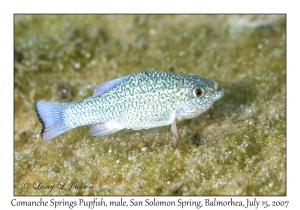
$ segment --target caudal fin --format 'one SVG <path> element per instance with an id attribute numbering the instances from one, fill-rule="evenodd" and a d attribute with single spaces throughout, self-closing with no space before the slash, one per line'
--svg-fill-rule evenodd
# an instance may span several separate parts
<path id="1" fill-rule="evenodd" d="M 41 123 L 43 127 L 41 133 L 42 139 L 45 140 L 49 140 L 69 130 L 64 124 L 63 114 L 62 103 L 57 103 L 42 101 L 38 101 L 35 106 L 38 118 Z"/>

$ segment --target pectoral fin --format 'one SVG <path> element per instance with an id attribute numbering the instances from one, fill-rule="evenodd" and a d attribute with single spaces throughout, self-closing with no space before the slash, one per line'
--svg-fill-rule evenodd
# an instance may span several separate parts
<path id="1" fill-rule="evenodd" d="M 178 144 L 178 136 L 176 122 L 176 118 L 175 118 L 172 123 L 171 126 L 171 130 L 173 135 L 171 143 L 174 148 L 176 148 Z"/>

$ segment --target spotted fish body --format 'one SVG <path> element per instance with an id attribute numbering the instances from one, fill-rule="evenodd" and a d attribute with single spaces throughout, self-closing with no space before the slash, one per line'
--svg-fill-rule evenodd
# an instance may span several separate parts
<path id="1" fill-rule="evenodd" d="M 218 89 L 218 83 L 206 79 L 199 76 L 183 75 L 158 71 L 148 71 L 126 76 L 100 84 L 95 90 L 93 96 L 77 102 L 59 103 L 40 101 L 36 102 L 36 109 L 39 119 L 43 126 L 42 133 L 42 139 L 48 140 L 60 134 L 79 126 L 87 125 L 91 125 L 90 131 L 91 135 L 106 135 L 114 133 L 123 129 L 130 129 L 137 130 L 170 125 L 173 134 L 172 145 L 176 147 L 178 140 L 176 122 L 196 117 L 208 109 L 216 101 L 222 97 L 224 93 L 224 89 Z"/>

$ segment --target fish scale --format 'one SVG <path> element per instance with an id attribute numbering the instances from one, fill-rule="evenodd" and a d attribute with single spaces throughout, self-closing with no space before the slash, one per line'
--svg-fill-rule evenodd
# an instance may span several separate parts
<path id="1" fill-rule="evenodd" d="M 212 104 L 223 96 L 224 90 L 218 88 L 218 83 L 211 81 L 199 76 L 175 74 L 176 73 L 157 71 L 148 71 L 129 75 L 113 80 L 105 82 L 96 87 L 93 96 L 77 102 L 59 103 L 40 101 L 36 102 L 36 109 L 39 119 L 43 126 L 42 133 L 42 138 L 46 140 L 52 139 L 56 136 L 79 126 L 87 125 L 91 125 L 90 133 L 93 135 L 106 135 L 114 133 L 124 129 L 131 129 L 135 130 L 152 128 L 161 126 L 170 125 L 173 134 L 172 145 L 177 147 L 178 138 L 176 122 L 181 120 L 193 118 L 198 116 L 209 108 Z"/>

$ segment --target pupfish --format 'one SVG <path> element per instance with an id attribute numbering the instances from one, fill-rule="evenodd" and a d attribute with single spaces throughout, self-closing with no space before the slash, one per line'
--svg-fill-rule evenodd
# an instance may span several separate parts
<path id="1" fill-rule="evenodd" d="M 176 123 L 185 119 L 195 118 L 210 108 L 214 102 L 220 99 L 224 94 L 224 90 L 218 87 L 218 83 L 209 80 L 199 76 L 191 75 L 184 75 L 168 72 L 156 71 L 153 70 L 129 75 L 109 81 L 107 81 L 97 86 L 92 96 L 77 102 L 58 103 L 43 101 L 37 101 L 35 105 L 37 115 L 43 127 L 41 133 L 42 139 L 49 140 L 63 133 L 79 126 L 90 125 L 90 134 L 93 136 L 101 136 L 108 135 L 126 129 L 138 130 L 170 125 L 173 136 L 171 142 L 172 146 L 176 147 L 178 143 L 178 135 Z"/>

